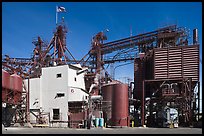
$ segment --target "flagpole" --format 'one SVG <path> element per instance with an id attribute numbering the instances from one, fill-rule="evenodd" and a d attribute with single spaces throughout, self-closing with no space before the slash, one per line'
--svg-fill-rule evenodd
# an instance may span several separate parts
<path id="1" fill-rule="evenodd" d="M 58 10 L 56 5 L 56 24 L 57 26 L 57 19 L 58 11 L 57 10 Z"/>

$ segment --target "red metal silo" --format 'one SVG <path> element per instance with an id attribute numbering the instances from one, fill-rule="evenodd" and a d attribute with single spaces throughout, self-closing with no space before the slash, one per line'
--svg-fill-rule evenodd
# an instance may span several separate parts
<path id="1" fill-rule="evenodd" d="M 22 79 L 19 75 L 15 74 L 14 74 L 10 76 L 10 85 L 11 89 L 15 91 L 22 92 Z"/>
<path id="2" fill-rule="evenodd" d="M 10 80 L 10 86 L 14 93 L 14 104 L 18 104 L 16 103 L 20 102 L 22 94 L 22 84 L 23 80 L 22 79 L 19 75 L 15 74 L 14 74 L 9 77 L 11 77 Z"/>
<path id="3" fill-rule="evenodd" d="M 10 89 L 10 74 L 6 71 L 3 69 L 2 70 L 2 88 Z"/>
<path id="4" fill-rule="evenodd" d="M 112 100 L 112 96 L 113 84 L 106 84 L 101 87 L 101 91 L 103 99 L 103 104 L 102 102 L 103 106 L 102 105 L 103 109 L 103 110 L 105 122 L 107 122 L 105 121 L 111 119 L 111 110 Z"/>
<path id="5" fill-rule="evenodd" d="M 112 100 L 112 119 L 111 117 L 112 126 L 129 126 L 129 117 L 128 113 L 129 115 L 128 108 L 129 104 L 128 95 L 128 85 L 126 84 L 115 84 L 113 85 Z"/>
<path id="6" fill-rule="evenodd" d="M 7 97 L 6 99 L 7 95 L 6 97 L 8 91 L 10 88 L 10 74 L 6 71 L 3 69 L 2 70 L 2 102 L 7 102 Z"/>

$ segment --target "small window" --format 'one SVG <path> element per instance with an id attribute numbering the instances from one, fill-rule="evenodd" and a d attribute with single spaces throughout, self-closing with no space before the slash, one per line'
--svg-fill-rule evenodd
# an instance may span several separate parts
<path id="1" fill-rule="evenodd" d="M 57 120 L 60 119 L 59 109 L 53 109 L 53 120 Z"/>
<path id="2" fill-rule="evenodd" d="M 61 76 L 61 72 L 60 74 L 57 74 L 57 78 L 61 78 L 62 74 Z"/>
<path id="3" fill-rule="evenodd" d="M 74 79 L 76 82 L 76 77 Z"/>
<path id="4" fill-rule="evenodd" d="M 57 97 L 64 97 L 66 95 L 63 93 L 57 93 Z"/>

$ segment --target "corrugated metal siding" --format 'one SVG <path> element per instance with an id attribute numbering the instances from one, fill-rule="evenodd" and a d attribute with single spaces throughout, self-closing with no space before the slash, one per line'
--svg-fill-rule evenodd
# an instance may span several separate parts
<path id="1" fill-rule="evenodd" d="M 198 81 L 199 79 L 199 46 L 194 46 L 187 48 L 183 48 L 183 76 L 186 77 L 191 77 L 192 79 L 192 81 Z"/>
<path id="2" fill-rule="evenodd" d="M 168 51 L 168 68 L 169 66 L 168 73 L 168 78 L 175 78 L 182 77 L 182 48 L 169 48 Z"/>
<path id="3" fill-rule="evenodd" d="M 162 48 L 164 49 L 158 49 L 160 50 L 155 49 L 154 58 L 155 58 L 154 62 L 155 66 L 154 64 L 155 67 L 154 72 L 155 72 L 154 74 L 154 78 L 156 79 L 160 79 L 167 78 L 167 73 L 168 75 L 167 71 L 168 63 L 167 64 L 168 60 L 167 61 L 168 57 L 168 53 L 166 48 Z"/>
<path id="4" fill-rule="evenodd" d="M 199 79 L 199 46 L 197 45 L 193 45 L 191 46 L 182 46 L 167 48 L 159 48 L 154 50 L 154 79 L 176 78 L 186 77 L 188 78 L 192 78 L 192 81 L 198 81 Z"/>

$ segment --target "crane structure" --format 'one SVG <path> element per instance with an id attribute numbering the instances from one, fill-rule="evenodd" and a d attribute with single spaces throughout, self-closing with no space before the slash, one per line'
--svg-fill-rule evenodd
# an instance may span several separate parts
<path id="1" fill-rule="evenodd" d="M 99 70 L 101 65 L 117 62 L 124 61 L 133 60 L 138 57 L 139 57 L 139 53 L 145 53 L 150 50 L 154 48 L 160 48 L 172 46 L 176 46 L 180 45 L 187 44 L 187 35 L 188 37 L 187 30 L 184 28 L 177 28 L 176 24 L 171 26 L 165 27 L 154 31 L 122 39 L 106 43 L 102 42 L 107 39 L 106 34 L 105 36 L 103 32 L 99 32 L 93 39 L 92 45 L 92 49 L 88 52 L 89 56 L 85 55 L 87 58 L 85 62 L 89 62 L 90 63 L 92 67 L 90 68 Z M 103 58 L 103 55 L 110 54 L 114 52 L 116 54 L 113 56 L 106 56 L 106 58 Z M 178 42 L 179 40 L 179 43 L 175 43 Z M 84 60 L 84 58 L 81 59 Z"/>
<path id="2" fill-rule="evenodd" d="M 100 73 L 100 70 L 104 69 L 104 65 L 108 65 L 112 63 L 119 62 L 133 61 L 141 56 L 145 53 L 145 57 L 147 57 L 151 54 L 151 50 L 154 48 L 160 48 L 172 46 L 176 46 L 180 45 L 187 44 L 188 33 L 186 29 L 181 27 L 177 27 L 176 25 L 171 25 L 173 26 L 169 26 L 162 28 L 158 29 L 158 30 L 141 34 L 134 36 L 132 36 L 118 40 L 106 43 L 103 41 L 108 39 L 104 32 L 100 32 L 95 35 L 92 40 L 92 47 L 88 53 L 79 61 L 83 65 L 84 65 L 88 66 L 91 71 L 91 73 L 87 75 L 88 80 L 93 81 L 94 76 L 96 73 Z M 110 55 L 108 57 L 108 54 L 112 54 Z M 93 79 L 88 79 L 91 78 Z"/>
<path id="3" fill-rule="evenodd" d="M 57 65 L 61 65 L 67 63 L 71 63 L 69 62 L 75 63 L 75 59 L 69 50 L 67 49 L 66 44 L 66 36 L 67 30 L 65 26 L 62 21 L 62 23 L 57 25 L 56 30 L 50 42 L 48 43 L 44 42 L 38 35 L 37 39 L 34 39 L 32 43 L 33 43 L 35 47 L 31 56 L 31 58 L 13 58 L 8 55 L 2 56 L 2 69 L 6 70 L 10 75 L 14 74 L 14 73 L 18 75 L 22 78 L 22 80 L 28 79 L 28 82 L 30 78 L 40 77 L 42 73 L 42 68 Z M 5 122 L 7 122 L 7 125 L 10 126 L 10 121 L 8 120 L 12 120 L 13 116 L 15 116 L 14 123 L 20 123 L 21 125 L 25 125 L 25 123 L 29 123 L 29 112 L 30 114 L 29 105 L 29 84 L 27 89 L 25 86 L 25 83 L 23 82 L 22 81 L 24 90 L 21 95 L 22 96 L 21 101 L 17 105 L 9 103 L 10 102 L 5 101 L 6 106 L 4 112 L 3 110 L 5 117 Z M 11 95 L 7 93 L 5 94 L 8 99 Z M 12 112 L 8 110 L 12 109 Z M 67 56 L 70 55 L 70 58 Z M 68 55 L 65 54 L 66 52 Z"/>
<path id="4" fill-rule="evenodd" d="M 179 84 L 179 88 L 185 95 L 179 93 L 178 97 L 182 96 L 182 99 L 188 98 L 188 101 L 182 101 L 182 103 L 190 103 L 194 100 L 192 96 L 192 91 L 199 79 L 197 79 L 192 82 L 192 78 L 183 79 L 183 76 L 176 79 L 172 79 L 168 77 L 157 80 L 154 76 L 148 78 L 148 70 L 150 74 L 155 72 L 150 70 L 155 65 L 151 65 L 151 62 L 154 62 L 154 56 L 157 49 L 165 49 L 181 47 L 188 46 L 188 38 L 189 31 L 185 28 L 174 25 L 169 26 L 158 29 L 154 31 L 132 36 L 118 40 L 105 43 L 104 41 L 107 40 L 107 36 L 103 31 L 96 34 L 92 39 L 91 48 L 85 56 L 80 60 L 76 60 L 66 46 L 66 36 L 67 30 L 64 24 L 59 24 L 50 41 L 47 45 L 40 37 L 33 41 L 34 47 L 32 58 L 11 58 L 7 55 L 8 56 L 3 57 L 2 62 L 3 69 L 8 69 L 8 67 L 13 67 L 24 78 L 39 77 L 41 74 L 41 68 L 44 67 L 74 63 L 78 63 L 89 68 L 89 72 L 85 76 L 86 85 L 86 89 L 89 90 L 90 86 L 94 81 L 94 79 L 98 74 L 100 79 L 99 84 L 99 91 L 101 85 L 109 80 L 113 80 L 105 70 L 105 76 L 100 75 L 103 70 L 105 65 L 112 64 L 116 62 L 134 61 L 134 89 L 130 90 L 134 100 L 129 103 L 134 105 L 134 116 L 137 116 L 138 109 L 140 112 L 141 124 L 144 125 L 146 121 L 146 111 L 145 107 L 146 103 L 146 97 L 154 97 L 150 95 L 146 89 L 153 87 L 154 91 L 150 91 L 152 94 L 162 90 L 165 83 L 169 85 L 175 83 Z M 165 106 L 168 102 L 172 102 L 172 99 L 175 99 L 175 95 L 170 94 L 173 96 L 167 99 L 163 96 L 159 95 L 154 99 L 158 100 L 151 99 L 151 104 L 156 103 L 158 107 L 161 106 Z M 195 105 L 193 110 L 188 104 L 183 104 L 186 110 L 181 112 L 182 114 L 189 113 L 184 116 L 185 120 L 183 123 L 192 121 L 193 113 L 192 111 L 195 110 Z M 160 100 L 165 100 L 165 103 L 158 104 Z M 153 108 L 148 109 L 153 111 Z M 196 42 L 195 45 L 199 45 Z"/>
<path id="5" fill-rule="evenodd" d="M 95 35 L 92 40 L 92 47 L 88 53 L 80 60 L 76 60 L 66 46 L 66 36 L 67 30 L 64 24 L 57 25 L 56 31 L 51 39 L 49 43 L 45 43 L 39 36 L 32 42 L 35 46 L 33 53 L 31 58 L 12 58 L 7 55 L 2 56 L 2 61 L 3 65 L 9 65 L 16 68 L 25 73 L 30 74 L 32 73 L 33 76 L 39 76 L 40 72 L 36 73 L 36 71 L 40 71 L 40 68 L 53 65 L 58 65 L 68 63 L 80 63 L 85 66 L 87 66 L 93 71 L 98 72 L 104 64 L 109 64 L 111 63 L 124 61 L 133 60 L 138 57 L 139 57 L 139 53 L 143 53 L 148 51 L 153 48 L 161 48 L 161 46 L 165 47 L 170 46 L 176 46 L 176 42 L 179 41 L 177 45 L 181 45 L 187 42 L 186 31 L 182 28 L 177 28 L 176 25 L 166 27 L 150 32 L 114 41 L 106 43 L 102 42 L 108 39 L 104 33 L 105 32 L 100 32 Z M 114 53 L 116 54 L 113 56 L 107 56 L 103 58 L 104 55 Z M 65 53 L 67 52 L 71 57 L 69 58 Z M 170 43 L 174 41 L 174 45 Z M 167 37 L 170 40 L 166 41 Z"/>
<path id="6" fill-rule="evenodd" d="M 134 101 L 129 102 L 134 105 L 134 117 L 138 116 L 138 111 L 140 114 L 140 120 L 141 121 L 135 119 L 135 123 L 140 121 L 142 125 L 148 124 L 150 126 L 154 126 L 155 122 L 159 127 L 169 125 L 170 119 L 166 122 L 158 122 L 159 118 L 163 118 L 160 120 L 165 120 L 165 117 L 159 117 L 159 115 L 153 115 L 153 113 L 159 114 L 161 111 L 155 110 L 158 108 L 170 107 L 174 107 L 179 113 L 178 117 L 181 125 L 192 125 L 192 121 L 196 121 L 196 116 L 199 111 L 199 105 L 197 109 L 195 102 L 198 98 L 194 92 L 196 85 L 199 84 L 199 44 L 194 42 L 192 46 L 188 46 L 189 31 L 185 28 L 174 25 L 162 28 L 155 31 L 150 32 L 106 43 L 102 42 L 108 38 L 100 31 L 93 39 L 92 48 L 89 52 L 82 60 L 83 60 L 87 57 L 85 64 L 87 63 L 92 72 L 86 76 L 88 81 L 93 81 L 94 75 L 96 74 L 100 74 L 100 70 L 104 70 L 104 65 L 106 65 L 118 62 L 134 61 L 134 88 L 132 92 Z M 159 64 L 164 67 L 164 71 L 167 69 L 168 76 L 161 78 L 154 77 L 157 73 L 160 77 L 162 73 L 159 69 Z M 166 51 L 168 55 L 160 53 L 160 56 L 164 55 L 165 58 L 156 58 L 155 55 L 159 49 Z M 172 87 L 167 87 L 165 92 L 165 85 L 169 86 L 174 83 L 174 91 L 177 90 L 177 93 L 168 93 L 172 91 Z M 180 64 L 172 64 L 178 62 L 172 62 L 176 57 Z M 111 78 L 106 79 L 101 79 L 101 83 L 102 83 Z M 158 59 L 158 71 L 155 66 Z M 154 96 L 154 94 L 158 92 L 163 95 L 158 95 Z M 175 73 L 177 70 L 182 72 L 182 74 Z M 188 54 L 195 57 L 195 60 L 191 58 Z M 145 99 L 150 98 L 151 102 Z M 111 54 L 113 56 L 107 56 L 107 54 Z M 192 64 L 192 60 L 197 63 Z M 176 56 L 177 52 L 180 56 Z M 148 109 L 144 108 L 148 105 Z M 166 66 L 162 63 L 168 64 Z M 191 70 L 187 69 L 189 66 Z M 193 68 L 196 71 L 192 71 Z M 156 109 L 153 105 L 156 105 Z M 163 60 L 163 62 L 159 62 Z M 107 76 L 103 77 L 107 78 Z"/>
<path id="7" fill-rule="evenodd" d="M 3 68 L 7 69 L 8 66 L 15 68 L 19 73 L 21 76 L 26 78 L 26 75 L 30 77 L 39 77 L 41 74 L 41 68 L 56 65 L 58 65 L 70 63 L 77 63 L 77 62 L 74 57 L 71 53 L 66 46 L 66 37 L 67 29 L 63 22 L 57 25 L 56 30 L 53 35 L 49 43 L 45 42 L 38 35 L 37 39 L 34 39 L 32 43 L 34 44 L 35 48 L 34 48 L 32 53 L 31 58 L 12 58 L 8 56 L 10 55 L 6 55 L 2 57 L 2 64 Z"/>

